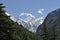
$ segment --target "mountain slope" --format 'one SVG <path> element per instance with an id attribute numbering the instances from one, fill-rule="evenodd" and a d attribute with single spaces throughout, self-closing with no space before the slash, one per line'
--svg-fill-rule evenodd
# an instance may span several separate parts
<path id="1" fill-rule="evenodd" d="M 45 18 L 36 18 L 38 19 L 32 18 L 30 21 L 19 19 L 18 22 L 19 25 L 23 25 L 24 27 L 25 28 L 30 31 L 34 32 L 35 33 L 39 25 L 42 24 L 42 23 L 44 19 Z"/>
<path id="2" fill-rule="evenodd" d="M 44 38 L 44 39 L 49 40 L 60 40 L 60 8 L 58 9 L 57 9 L 49 13 L 45 19 L 42 25 L 39 26 L 36 33 Z"/>
<path id="3" fill-rule="evenodd" d="M 4 9 L 3 11 L 3 7 L 1 3 L 0 5 L 0 40 L 43 40 L 38 36 L 36 35 L 31 32 L 30 32 L 23 27 L 22 25 L 18 25 L 18 23 L 11 20 L 10 18 L 11 17 L 6 15 Z"/>

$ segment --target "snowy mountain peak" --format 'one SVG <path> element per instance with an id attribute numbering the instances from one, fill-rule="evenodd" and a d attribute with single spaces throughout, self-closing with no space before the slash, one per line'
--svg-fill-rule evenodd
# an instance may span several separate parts
<path id="1" fill-rule="evenodd" d="M 28 19 L 25 20 L 21 19 L 18 20 L 19 25 L 23 25 L 25 27 L 23 28 L 27 28 L 29 31 L 36 32 L 37 29 L 39 25 L 43 23 L 44 18 L 40 18 L 34 19 L 36 18 L 32 19 L 29 19 L 29 21 L 27 21 Z"/>
<path id="2" fill-rule="evenodd" d="M 31 15 L 33 14 L 27 14 L 28 17 L 27 18 L 23 20 L 22 18 L 15 19 L 15 18 L 8 13 L 6 12 L 5 14 L 8 16 L 10 16 L 10 19 L 18 23 L 19 25 L 23 25 L 23 27 L 30 31 L 34 32 L 35 33 L 39 25 L 43 23 L 44 17 L 36 18 L 33 16 Z M 22 13 L 21 15 L 23 15 Z M 26 15 L 25 13 L 24 15 Z M 28 15 L 29 15 L 30 16 L 28 16 Z"/>

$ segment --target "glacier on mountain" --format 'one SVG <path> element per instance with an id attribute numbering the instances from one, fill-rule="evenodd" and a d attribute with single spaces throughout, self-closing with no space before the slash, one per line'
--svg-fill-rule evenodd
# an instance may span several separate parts
<path id="1" fill-rule="evenodd" d="M 34 32 L 35 33 L 39 25 L 43 23 L 44 19 L 44 17 L 36 18 L 30 14 L 28 14 L 29 16 L 25 19 L 24 20 L 21 18 L 16 19 L 8 13 L 6 12 L 5 14 L 8 16 L 10 16 L 10 19 L 16 22 L 20 25 L 21 25 L 28 30 Z"/>

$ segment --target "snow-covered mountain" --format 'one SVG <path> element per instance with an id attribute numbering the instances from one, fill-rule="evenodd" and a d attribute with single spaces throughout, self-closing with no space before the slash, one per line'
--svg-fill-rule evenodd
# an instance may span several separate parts
<path id="1" fill-rule="evenodd" d="M 6 12 L 7 16 L 10 16 L 10 19 L 16 22 L 20 25 L 23 25 L 24 28 L 26 28 L 26 29 L 35 33 L 39 25 L 43 23 L 44 17 L 36 18 L 32 16 L 31 14 L 30 15 L 28 15 L 28 17 L 25 20 L 23 20 L 24 19 L 18 18 L 18 19 L 16 19 L 8 13 Z M 31 16 L 30 16 L 31 15 Z"/>
<path id="2" fill-rule="evenodd" d="M 29 19 L 29 21 L 20 19 L 17 21 L 19 24 L 19 25 L 23 25 L 25 29 L 26 27 L 29 31 L 36 32 L 37 29 L 39 25 L 43 23 L 44 18 L 40 18 L 34 19 L 36 18 L 33 18 Z"/>

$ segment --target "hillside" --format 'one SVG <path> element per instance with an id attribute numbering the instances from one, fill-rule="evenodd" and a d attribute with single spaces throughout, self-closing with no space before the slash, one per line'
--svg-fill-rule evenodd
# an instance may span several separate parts
<path id="1" fill-rule="evenodd" d="M 58 9 L 57 9 L 49 13 L 45 19 L 42 25 L 39 26 L 36 33 L 41 36 L 44 38 L 42 39 L 49 40 L 60 40 L 60 8 Z"/>
<path id="2" fill-rule="evenodd" d="M 5 13 L 5 10 L 2 9 L 4 8 L 3 4 L 0 4 L 0 40 L 43 40 L 38 36 L 36 35 L 31 32 L 30 32 L 21 25 L 18 25 L 18 23 L 11 20 L 9 15 L 8 17 Z"/>

